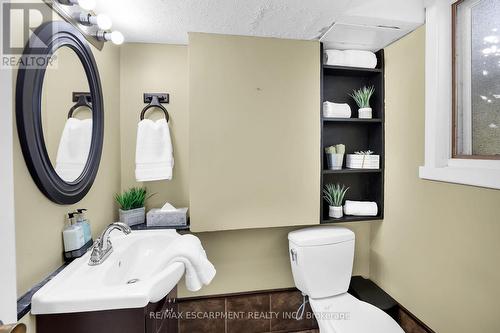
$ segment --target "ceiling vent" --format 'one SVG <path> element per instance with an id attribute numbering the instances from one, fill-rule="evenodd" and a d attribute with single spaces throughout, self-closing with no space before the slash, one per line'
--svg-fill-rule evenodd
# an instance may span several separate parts
<path id="1" fill-rule="evenodd" d="M 369 1 L 357 0 L 353 0 L 353 4 L 345 14 L 340 17 L 320 39 L 324 44 L 326 49 L 359 49 L 364 50 L 377 51 L 385 47 L 409 33 L 424 23 L 424 8 L 421 0 L 404 1 L 396 0 L 375 0 Z"/>

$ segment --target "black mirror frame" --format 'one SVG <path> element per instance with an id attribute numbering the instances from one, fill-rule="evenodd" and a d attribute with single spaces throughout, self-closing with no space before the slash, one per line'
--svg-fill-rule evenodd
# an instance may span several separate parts
<path id="1" fill-rule="evenodd" d="M 50 58 L 62 46 L 70 47 L 80 59 L 86 73 L 93 104 L 92 116 L 93 122 L 91 146 L 87 162 L 81 175 L 73 182 L 66 182 L 58 176 L 50 160 L 46 147 L 42 128 L 41 111 L 41 102 L 43 82 L 47 66 L 39 68 L 20 67 L 18 71 L 16 91 L 16 115 L 17 129 L 24 158 L 32 178 L 42 193 L 55 203 L 68 205 L 76 203 L 83 199 L 92 187 L 98 171 L 102 153 L 104 136 L 104 111 L 102 89 L 97 65 L 92 52 L 84 37 L 75 27 L 64 21 L 53 21 L 41 25 L 34 33 L 32 38 L 37 38 L 46 45 L 40 49 L 40 43 L 34 43 L 35 48 L 28 43 L 24 49 L 23 58 L 32 56 Z"/>

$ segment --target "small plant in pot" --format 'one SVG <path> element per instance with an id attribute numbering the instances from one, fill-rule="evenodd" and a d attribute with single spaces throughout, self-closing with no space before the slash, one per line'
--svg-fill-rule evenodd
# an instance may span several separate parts
<path id="1" fill-rule="evenodd" d="M 134 187 L 120 194 L 116 194 L 115 199 L 119 205 L 119 217 L 120 221 L 130 226 L 145 223 L 145 218 L 146 214 L 145 209 L 145 201 L 153 195 L 147 195 L 147 188 L 140 188 Z"/>
<path id="2" fill-rule="evenodd" d="M 349 189 L 347 186 L 347 189 L 344 185 L 336 184 L 326 184 L 323 191 L 324 195 L 323 197 L 329 205 L 329 216 L 333 218 L 339 218 L 343 217 L 343 210 L 342 206 L 344 199 L 345 195 Z"/>
<path id="3" fill-rule="evenodd" d="M 358 90 L 354 90 L 350 95 L 355 101 L 359 108 L 358 113 L 358 117 L 361 119 L 372 119 L 372 109 L 370 106 L 370 100 L 375 90 L 374 86 L 368 87 L 364 86 L 364 87 Z"/>

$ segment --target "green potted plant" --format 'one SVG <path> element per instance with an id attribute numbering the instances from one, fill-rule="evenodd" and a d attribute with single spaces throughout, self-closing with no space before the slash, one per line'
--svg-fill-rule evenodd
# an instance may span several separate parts
<path id="1" fill-rule="evenodd" d="M 133 187 L 128 190 L 120 194 L 116 194 L 115 199 L 119 206 L 119 217 L 120 221 L 130 226 L 145 223 L 145 201 L 153 195 L 147 195 L 147 189 L 143 188 Z"/>
<path id="2" fill-rule="evenodd" d="M 364 87 L 358 90 L 354 90 L 350 95 L 355 101 L 359 108 L 358 113 L 358 117 L 361 119 L 372 119 L 372 109 L 370 106 L 370 100 L 376 89 L 372 86 L 368 87 L 364 86 Z"/>
<path id="3" fill-rule="evenodd" d="M 343 215 L 343 209 L 342 207 L 345 195 L 349 189 L 349 187 L 346 188 L 344 185 L 336 184 L 326 184 L 323 190 L 324 195 L 323 197 L 329 205 L 329 216 L 333 218 L 341 218 Z"/>

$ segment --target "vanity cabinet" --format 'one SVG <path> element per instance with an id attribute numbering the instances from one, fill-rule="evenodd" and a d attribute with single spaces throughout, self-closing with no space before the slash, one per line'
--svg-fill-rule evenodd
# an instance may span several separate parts
<path id="1" fill-rule="evenodd" d="M 320 192 L 320 172 L 321 168 L 320 139 L 321 121 L 318 111 L 320 107 L 320 45 L 318 41 L 307 41 L 220 35 L 199 33 L 189 33 L 190 180 L 190 212 L 191 230 L 195 232 L 320 224 L 320 209 L 317 198 Z"/>
<path id="2" fill-rule="evenodd" d="M 73 313 L 41 315 L 36 315 L 36 321 L 37 333 L 105 333 L 178 333 L 178 320 L 175 315 L 178 311 L 178 307 L 176 301 L 177 289 L 173 289 L 163 300 L 157 303 L 151 303 L 142 308 L 110 310 L 102 311 Z"/>

